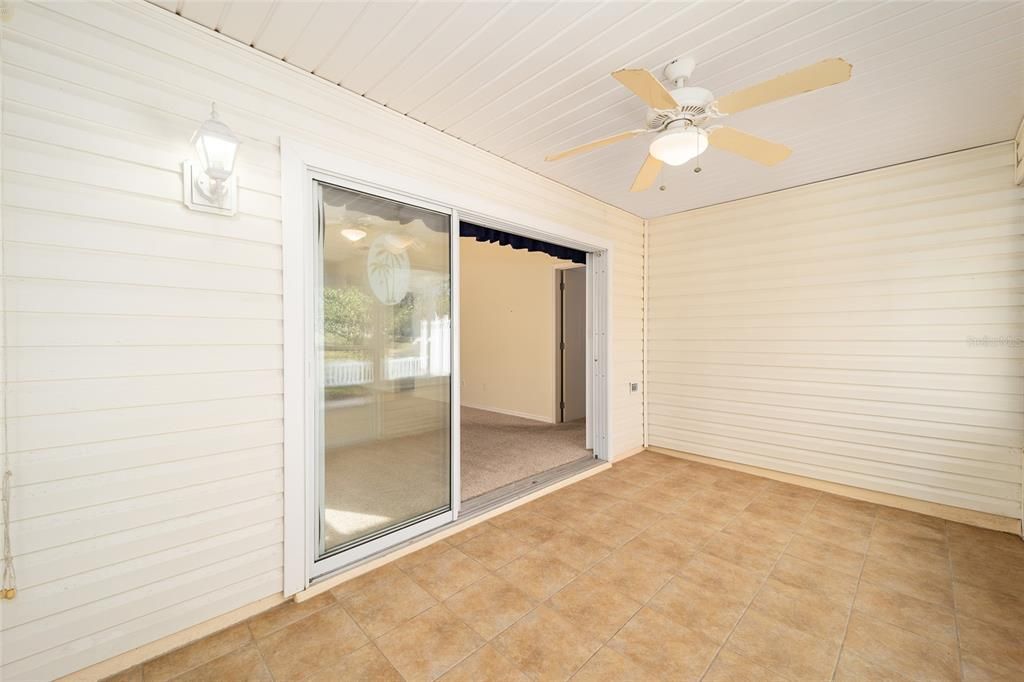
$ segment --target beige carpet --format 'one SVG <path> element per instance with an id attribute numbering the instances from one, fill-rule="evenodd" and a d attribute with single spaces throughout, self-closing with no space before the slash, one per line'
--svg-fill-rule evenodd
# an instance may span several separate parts
<path id="1" fill-rule="evenodd" d="M 461 415 L 461 432 L 462 438 L 461 461 L 462 499 L 467 500 L 500 487 L 591 455 L 585 448 L 585 420 L 580 420 L 562 424 L 551 424 L 462 406 Z"/>
<path id="2" fill-rule="evenodd" d="M 447 455 L 448 430 L 436 430 L 419 434 L 329 449 L 324 460 L 324 536 L 327 549 L 387 528 L 396 523 L 449 504 Z M 552 424 L 463 407 L 462 412 L 461 490 L 464 501 L 495 489 L 590 455 L 585 448 L 585 420 L 562 424 Z"/>

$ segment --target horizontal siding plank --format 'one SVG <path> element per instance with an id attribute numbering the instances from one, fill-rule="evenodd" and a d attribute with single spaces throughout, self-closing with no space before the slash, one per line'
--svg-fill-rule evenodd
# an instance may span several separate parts
<path id="1" fill-rule="evenodd" d="M 11 464 L 18 472 L 17 485 L 29 485 L 148 466 L 195 457 L 211 456 L 219 453 L 258 448 L 283 443 L 283 426 L 279 416 L 274 419 L 185 431 L 178 431 L 150 436 L 72 445 L 63 447 L 10 453 Z"/>
<path id="2" fill-rule="evenodd" d="M 277 469 L 233 477 L 144 497 L 137 497 L 117 502 L 78 509 L 63 513 L 16 521 L 11 524 L 12 546 L 18 547 L 18 553 L 33 552 L 145 526 L 176 517 L 185 509 L 191 514 L 257 499 L 282 492 L 282 471 Z"/>

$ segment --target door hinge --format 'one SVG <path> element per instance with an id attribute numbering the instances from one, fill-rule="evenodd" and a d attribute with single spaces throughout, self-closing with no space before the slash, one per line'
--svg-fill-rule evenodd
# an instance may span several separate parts
<path id="1" fill-rule="evenodd" d="M 565 403 L 563 400 L 560 404 L 560 409 L 564 410 L 565 408 Z"/>
<path id="2" fill-rule="evenodd" d="M 565 282 L 563 281 L 561 282 L 560 283 L 560 290 L 563 291 L 565 290 Z"/>
<path id="3" fill-rule="evenodd" d="M 561 342 L 560 343 L 560 350 L 565 350 L 565 342 L 563 341 Z"/>

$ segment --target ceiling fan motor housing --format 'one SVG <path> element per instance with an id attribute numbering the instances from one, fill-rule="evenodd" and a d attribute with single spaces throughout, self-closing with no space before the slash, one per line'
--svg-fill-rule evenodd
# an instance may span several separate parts
<path id="1" fill-rule="evenodd" d="M 649 109 L 647 115 L 648 129 L 655 130 L 660 129 L 675 121 L 684 120 L 694 123 L 701 122 L 711 115 L 710 106 L 714 100 L 713 93 L 705 88 L 697 87 L 682 87 L 671 91 L 671 95 L 678 104 L 678 108 L 674 110 L 665 110 Z"/>

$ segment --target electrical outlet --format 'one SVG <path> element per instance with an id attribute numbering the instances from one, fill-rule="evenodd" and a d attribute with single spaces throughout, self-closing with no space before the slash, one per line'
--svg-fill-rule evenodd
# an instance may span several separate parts
<path id="1" fill-rule="evenodd" d="M 635 382 L 631 382 L 629 385 L 629 389 L 631 393 L 635 393 L 638 392 L 639 388 L 639 384 Z"/>

